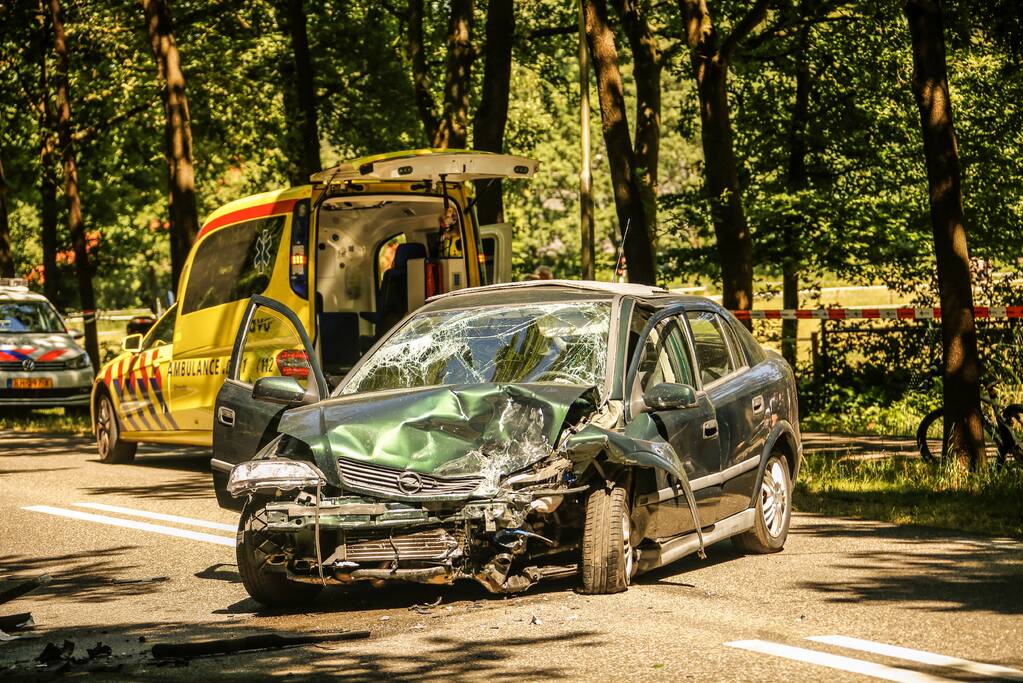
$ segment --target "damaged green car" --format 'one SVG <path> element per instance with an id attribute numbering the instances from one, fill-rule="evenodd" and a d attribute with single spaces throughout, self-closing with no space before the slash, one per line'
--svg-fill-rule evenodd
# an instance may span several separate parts
<path id="1" fill-rule="evenodd" d="M 763 349 L 740 323 L 714 302 L 644 286 L 590 282 L 540 281 L 463 290 L 434 298 L 375 343 L 335 384 L 321 372 L 317 357 L 331 339 L 309 340 L 297 317 L 274 300 L 254 296 L 241 322 L 225 382 L 218 397 L 214 433 L 214 482 L 221 505 L 242 504 L 236 556 L 244 587 L 261 604 L 283 606 L 310 600 L 326 585 L 397 581 L 443 584 L 471 578 L 493 593 L 517 593 L 546 578 L 579 576 L 585 593 L 625 591 L 633 577 L 730 537 L 747 553 L 781 551 L 788 533 L 792 488 L 802 458 L 792 371 L 777 354 Z"/>

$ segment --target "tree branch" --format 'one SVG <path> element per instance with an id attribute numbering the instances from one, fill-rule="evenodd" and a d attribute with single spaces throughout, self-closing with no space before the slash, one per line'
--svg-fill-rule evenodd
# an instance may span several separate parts
<path id="1" fill-rule="evenodd" d="M 75 142 L 85 142 L 90 140 L 96 135 L 125 120 L 133 117 L 151 107 L 152 103 L 147 102 L 135 106 L 129 109 L 106 118 L 105 120 L 84 128 L 74 131 L 71 139 Z"/>
<path id="2" fill-rule="evenodd" d="M 729 34 L 722 42 L 719 54 L 724 61 L 730 61 L 739 45 L 756 27 L 762 23 L 766 16 L 770 0 L 757 0 L 754 6 L 742 17 Z"/>

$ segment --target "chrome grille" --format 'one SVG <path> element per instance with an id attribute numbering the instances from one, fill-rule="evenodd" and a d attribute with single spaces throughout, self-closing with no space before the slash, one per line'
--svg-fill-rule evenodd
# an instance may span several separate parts
<path id="1" fill-rule="evenodd" d="M 343 556 L 346 560 L 359 563 L 379 561 L 404 560 L 442 560 L 451 557 L 460 547 L 459 539 L 443 529 L 436 529 L 412 534 L 390 536 L 384 532 L 367 535 L 346 534 L 347 543 Z M 337 556 L 342 556 L 340 547 Z"/>
<path id="2" fill-rule="evenodd" d="M 470 477 L 442 478 L 419 474 L 404 470 L 380 467 L 362 462 L 338 458 L 338 468 L 343 484 L 354 489 L 360 489 L 402 498 L 440 497 L 456 497 L 465 496 L 475 490 L 482 480 L 482 477 Z M 419 491 L 414 491 L 409 487 L 401 488 L 398 480 L 411 475 L 418 479 Z"/>
<path id="3" fill-rule="evenodd" d="M 66 369 L 67 365 L 66 361 L 44 361 L 35 363 L 32 371 L 47 371 L 62 370 Z M 22 364 L 22 361 L 5 361 L 0 363 L 0 371 L 19 372 L 24 372 L 26 371 Z"/>

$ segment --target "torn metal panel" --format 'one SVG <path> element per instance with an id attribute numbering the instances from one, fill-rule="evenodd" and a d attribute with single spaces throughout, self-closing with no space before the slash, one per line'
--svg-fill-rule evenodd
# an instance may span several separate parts
<path id="1" fill-rule="evenodd" d="M 672 446 L 660 437 L 655 424 L 648 414 L 641 414 L 632 421 L 621 434 L 590 424 L 566 440 L 562 448 L 569 459 L 579 463 L 588 463 L 603 453 L 610 462 L 623 465 L 658 468 L 664 470 L 673 477 L 685 495 L 693 520 L 698 540 L 698 552 L 701 557 L 705 557 L 702 529 L 696 500 L 682 462 Z"/>

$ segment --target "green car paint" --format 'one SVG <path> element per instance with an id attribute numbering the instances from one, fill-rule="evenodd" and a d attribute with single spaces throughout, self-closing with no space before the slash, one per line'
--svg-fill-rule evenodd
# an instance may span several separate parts
<path id="1" fill-rule="evenodd" d="M 573 406 L 587 413 L 595 408 L 596 395 L 593 387 L 553 384 L 475 384 L 435 387 L 367 396 L 344 397 L 286 412 L 278 429 L 309 444 L 321 470 L 332 484 L 341 484 L 335 459 L 342 458 L 370 463 L 376 466 L 444 477 L 490 475 L 494 480 L 550 456 Z"/>

